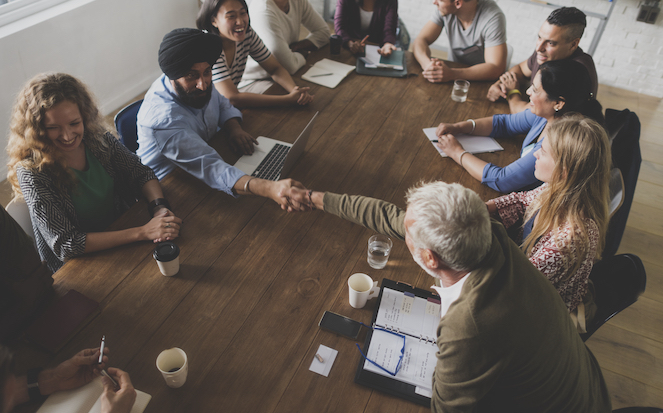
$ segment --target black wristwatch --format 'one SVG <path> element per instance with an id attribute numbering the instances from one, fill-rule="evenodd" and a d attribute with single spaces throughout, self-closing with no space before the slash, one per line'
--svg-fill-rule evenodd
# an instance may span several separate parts
<path id="1" fill-rule="evenodd" d="M 151 217 L 154 217 L 154 212 L 157 206 L 163 206 L 167 208 L 167 209 L 171 209 L 169 202 L 164 198 L 157 198 L 149 203 L 148 206 L 148 211 Z"/>
<path id="2" fill-rule="evenodd" d="M 47 396 L 42 395 L 39 388 L 38 379 L 39 373 L 44 369 L 40 368 L 34 368 L 27 371 L 27 388 L 30 401 L 35 402 L 39 402 L 44 400 Z"/>

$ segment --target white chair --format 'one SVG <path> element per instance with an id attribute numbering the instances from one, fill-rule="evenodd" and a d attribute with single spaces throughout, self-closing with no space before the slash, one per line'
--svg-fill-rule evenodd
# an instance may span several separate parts
<path id="1" fill-rule="evenodd" d="M 28 207 L 25 201 L 22 197 L 14 197 L 5 208 L 9 214 L 21 227 L 25 232 L 34 242 L 35 238 L 34 231 L 32 226 Z"/>
<path id="2" fill-rule="evenodd" d="M 625 195 L 623 178 L 621 172 L 618 168 L 613 168 L 610 173 L 609 192 L 610 195 L 609 208 L 610 217 L 612 217 L 615 213 L 623 204 Z"/>

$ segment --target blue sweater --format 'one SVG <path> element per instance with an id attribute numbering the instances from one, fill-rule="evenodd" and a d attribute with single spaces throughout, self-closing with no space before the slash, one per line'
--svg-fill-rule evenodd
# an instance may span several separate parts
<path id="1" fill-rule="evenodd" d="M 534 175 L 535 161 L 534 152 L 541 147 L 543 138 L 534 144 L 533 149 L 523 156 L 524 149 L 537 139 L 547 124 L 547 120 L 531 113 L 530 108 L 522 112 L 508 115 L 494 115 L 491 137 L 504 137 L 527 133 L 522 146 L 520 158 L 507 166 L 501 167 L 489 163 L 483 168 L 482 183 L 498 191 L 505 193 L 532 189 L 542 184 Z"/>

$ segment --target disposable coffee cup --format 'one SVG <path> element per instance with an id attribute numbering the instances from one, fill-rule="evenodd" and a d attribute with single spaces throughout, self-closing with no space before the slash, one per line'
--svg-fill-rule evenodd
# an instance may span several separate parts
<path id="1" fill-rule="evenodd" d="M 165 276 L 175 276 L 179 271 L 179 256 L 180 250 L 178 246 L 172 242 L 162 242 L 156 245 L 153 256 L 157 263 L 161 273 Z"/>
<path id="2" fill-rule="evenodd" d="M 330 36 L 330 53 L 333 55 L 337 55 L 341 53 L 342 42 L 342 37 L 339 35 L 334 34 Z"/>
<path id="3" fill-rule="evenodd" d="M 160 353 L 156 360 L 156 366 L 161 373 L 167 385 L 172 388 L 178 388 L 185 384 L 187 378 L 188 368 L 188 359 L 186 353 L 180 348 L 175 347 L 170 349 L 165 350 Z"/>
<path id="4" fill-rule="evenodd" d="M 377 281 L 373 281 L 371 277 L 366 274 L 360 273 L 355 273 L 349 277 L 348 281 L 349 293 L 349 302 L 352 307 L 358 309 L 363 308 L 368 300 L 378 295 L 380 290 Z"/>

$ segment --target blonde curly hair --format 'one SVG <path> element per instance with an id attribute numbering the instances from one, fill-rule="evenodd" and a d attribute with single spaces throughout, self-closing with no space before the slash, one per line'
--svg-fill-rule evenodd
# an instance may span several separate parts
<path id="1" fill-rule="evenodd" d="M 7 177 L 12 186 L 15 196 L 22 196 L 16 172 L 18 164 L 27 169 L 47 172 L 52 178 L 59 190 L 64 191 L 72 189 L 75 185 L 75 177 L 69 171 L 60 151 L 46 135 L 43 123 L 44 114 L 55 106 L 65 101 L 75 103 L 78 107 L 83 121 L 84 129 L 83 141 L 88 147 L 106 148 L 102 137 L 108 130 L 92 95 L 82 82 L 70 75 L 62 73 L 41 73 L 31 79 L 19 93 L 12 110 L 9 139 L 7 149 L 9 157 Z"/>

